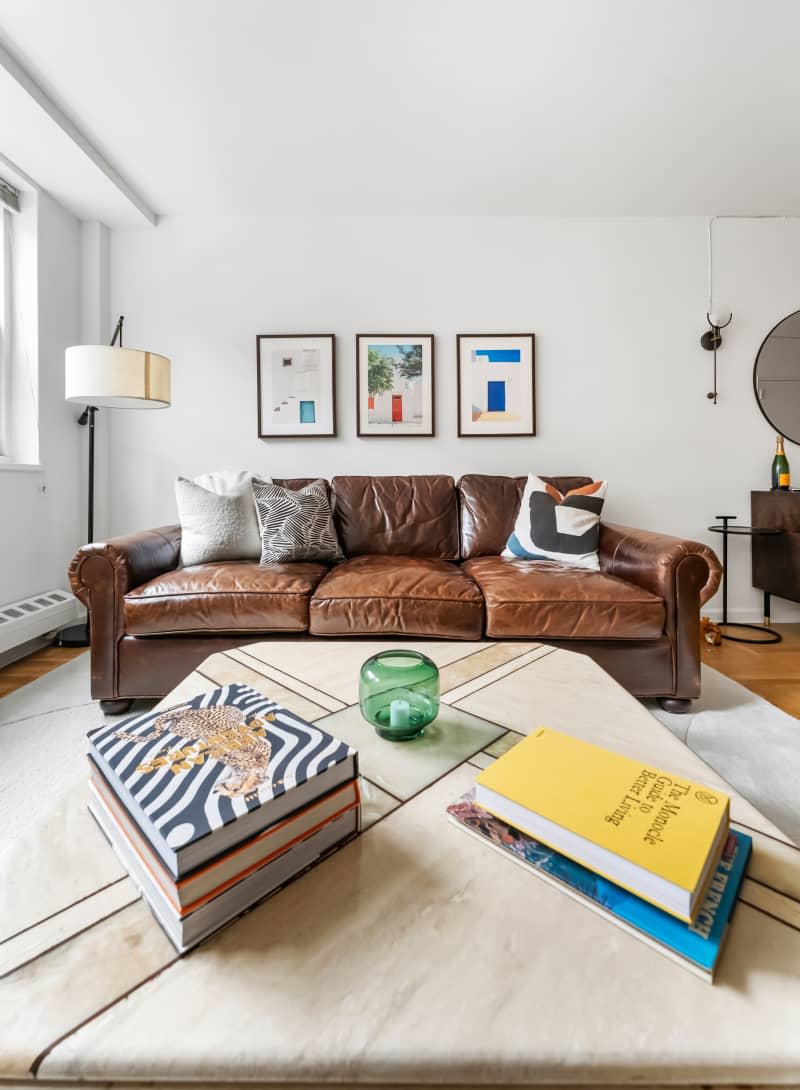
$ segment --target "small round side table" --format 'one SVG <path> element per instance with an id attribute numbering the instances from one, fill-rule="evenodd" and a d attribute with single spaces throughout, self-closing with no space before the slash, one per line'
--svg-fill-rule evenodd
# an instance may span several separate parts
<path id="1" fill-rule="evenodd" d="M 727 618 L 727 550 L 729 534 L 745 536 L 778 535 L 784 532 L 780 529 L 744 526 L 728 526 L 729 522 L 738 516 L 716 515 L 717 519 L 721 520 L 722 525 L 712 525 L 708 527 L 709 531 L 723 534 L 722 618 L 719 626 L 752 629 L 764 634 L 766 638 L 758 639 L 729 635 L 723 632 L 722 638 L 730 641 L 754 644 L 770 644 L 782 642 L 781 634 L 767 625 L 731 622 Z M 765 604 L 765 617 L 768 617 L 768 610 Z M 765 593 L 765 603 L 769 599 Z"/>

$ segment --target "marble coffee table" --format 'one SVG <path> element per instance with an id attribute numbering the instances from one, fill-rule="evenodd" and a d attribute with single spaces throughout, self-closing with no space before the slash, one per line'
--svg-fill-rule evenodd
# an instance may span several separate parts
<path id="1" fill-rule="evenodd" d="M 0 1081 L 135 1086 L 182 1082 L 189 1085 L 447 1084 L 451 1086 L 795 1084 L 800 1082 L 800 850 L 747 802 L 733 794 L 731 819 L 754 837 L 754 852 L 714 987 L 710 986 L 451 826 L 443 811 L 487 764 L 541 722 L 729 790 L 726 784 L 587 657 L 531 643 L 426 643 L 423 650 L 440 664 L 444 700 L 440 717 L 423 738 L 403 745 L 382 741 L 360 717 L 357 704 L 358 665 L 386 643 L 270 641 L 212 656 L 165 699 L 164 704 L 232 680 L 254 685 L 357 747 L 364 776 L 364 834 L 182 959 L 178 959 L 86 812 L 86 789 L 80 777 L 55 801 L 30 850 L 38 865 L 1 875 L 17 894 L 0 942 Z M 3 777 L 26 773 L 4 766 Z"/>

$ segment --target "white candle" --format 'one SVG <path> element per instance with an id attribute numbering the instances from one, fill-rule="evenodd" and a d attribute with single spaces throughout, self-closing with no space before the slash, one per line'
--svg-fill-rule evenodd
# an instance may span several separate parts
<path id="1" fill-rule="evenodd" d="M 410 706 L 408 700 L 398 699 L 393 699 L 390 705 L 390 727 L 395 728 L 402 728 L 409 726 L 409 714 Z"/>

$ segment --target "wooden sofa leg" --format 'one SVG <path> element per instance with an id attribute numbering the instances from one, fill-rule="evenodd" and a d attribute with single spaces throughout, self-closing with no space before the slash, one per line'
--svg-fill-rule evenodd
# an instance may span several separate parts
<path id="1" fill-rule="evenodd" d="M 658 703 L 662 710 L 675 714 L 685 714 L 689 712 L 691 708 L 692 701 L 687 698 L 664 697 L 658 699 Z"/>
<path id="2" fill-rule="evenodd" d="M 133 703 L 133 699 L 101 699 L 99 703 L 104 714 L 113 715 L 120 715 L 126 713 L 131 707 Z"/>

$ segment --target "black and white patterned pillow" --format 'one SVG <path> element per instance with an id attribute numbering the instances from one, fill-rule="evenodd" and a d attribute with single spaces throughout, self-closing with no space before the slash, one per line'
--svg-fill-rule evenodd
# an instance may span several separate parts
<path id="1" fill-rule="evenodd" d="M 261 564 L 301 561 L 337 561 L 343 559 L 333 521 L 324 481 L 320 479 L 296 491 L 253 477 L 252 486 L 261 539 Z"/>

